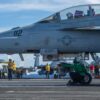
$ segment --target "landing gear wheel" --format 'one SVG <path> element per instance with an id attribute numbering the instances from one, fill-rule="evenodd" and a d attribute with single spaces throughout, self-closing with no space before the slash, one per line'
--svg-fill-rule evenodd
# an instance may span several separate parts
<path id="1" fill-rule="evenodd" d="M 83 80 L 80 82 L 80 84 L 85 85 L 89 85 L 90 84 L 92 80 L 92 76 L 88 73 L 87 72 L 84 76 Z"/>

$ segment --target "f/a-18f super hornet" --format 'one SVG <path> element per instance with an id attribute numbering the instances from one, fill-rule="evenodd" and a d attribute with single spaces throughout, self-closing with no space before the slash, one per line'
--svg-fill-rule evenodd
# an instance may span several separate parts
<path id="1" fill-rule="evenodd" d="M 27 53 L 41 53 L 43 56 L 49 58 L 47 59 L 52 59 L 53 57 L 57 57 L 61 54 L 66 54 L 86 53 L 90 53 L 100 52 L 100 32 L 99 28 L 100 24 L 100 5 L 98 4 L 94 4 L 96 5 L 86 5 L 71 7 L 58 12 L 46 18 L 28 26 L 23 27 L 19 27 L 13 28 L 12 29 L 5 32 L 0 33 L 0 53 L 5 53 L 9 54 L 20 53 L 18 54 Z"/>
<path id="2" fill-rule="evenodd" d="M 96 5 L 83 5 L 79 6 L 71 7 L 55 13 L 52 15 L 46 18 L 28 26 L 22 27 L 17 27 L 7 31 L 0 34 L 0 53 L 5 53 L 10 54 L 19 53 L 21 57 L 22 58 L 23 58 L 21 54 L 24 53 L 39 53 L 49 60 L 58 59 L 60 55 L 65 54 L 78 54 L 82 53 L 87 54 L 91 53 L 92 54 L 94 59 L 96 60 L 97 57 L 92 53 L 95 53 L 100 52 L 100 5 L 98 4 L 94 4 Z"/>

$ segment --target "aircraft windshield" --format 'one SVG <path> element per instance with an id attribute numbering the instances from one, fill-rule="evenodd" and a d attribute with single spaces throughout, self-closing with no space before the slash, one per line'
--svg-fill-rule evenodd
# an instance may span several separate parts
<path id="1" fill-rule="evenodd" d="M 100 4 L 95 4 L 93 5 L 84 5 L 72 7 L 68 8 L 54 14 L 53 15 L 46 18 L 40 21 L 41 22 L 47 23 L 50 22 L 58 22 L 59 21 L 72 19 L 81 18 L 89 16 L 95 16 L 100 15 Z"/>

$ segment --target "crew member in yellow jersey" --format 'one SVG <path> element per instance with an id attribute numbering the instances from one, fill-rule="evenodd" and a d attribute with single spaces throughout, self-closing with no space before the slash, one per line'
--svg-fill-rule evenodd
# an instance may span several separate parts
<path id="1" fill-rule="evenodd" d="M 15 73 L 16 69 L 16 65 L 14 61 L 13 62 L 13 70 Z"/>
<path id="2" fill-rule="evenodd" d="M 12 59 L 9 59 L 8 66 L 8 79 L 11 80 L 12 79 L 13 67 L 13 63 Z"/>
<path id="3" fill-rule="evenodd" d="M 46 68 L 46 78 L 49 79 L 50 77 L 49 78 L 50 72 L 50 66 L 51 65 L 47 64 L 45 70 Z"/>
<path id="4" fill-rule="evenodd" d="M 13 60 L 13 67 L 12 68 L 14 77 L 16 77 L 16 64 Z"/>

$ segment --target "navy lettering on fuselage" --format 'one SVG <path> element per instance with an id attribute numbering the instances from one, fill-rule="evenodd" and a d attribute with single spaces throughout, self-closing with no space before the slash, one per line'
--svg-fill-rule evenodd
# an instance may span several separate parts
<path id="1" fill-rule="evenodd" d="M 22 36 L 22 32 L 24 31 L 21 30 L 15 30 L 14 32 L 14 36 Z"/>

